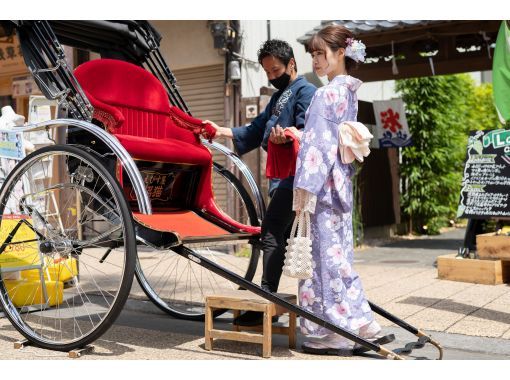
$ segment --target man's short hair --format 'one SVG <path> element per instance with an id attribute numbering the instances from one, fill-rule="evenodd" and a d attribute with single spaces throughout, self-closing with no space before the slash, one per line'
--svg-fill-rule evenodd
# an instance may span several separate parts
<path id="1" fill-rule="evenodd" d="M 286 67 L 292 58 L 294 58 L 293 50 L 291 46 L 286 42 L 281 40 L 276 39 L 272 39 L 264 42 L 260 49 L 258 51 L 258 60 L 260 64 L 262 64 L 262 60 L 268 56 L 272 56 L 279 59 Z M 295 65 L 296 72 L 297 70 L 297 62 Z"/>

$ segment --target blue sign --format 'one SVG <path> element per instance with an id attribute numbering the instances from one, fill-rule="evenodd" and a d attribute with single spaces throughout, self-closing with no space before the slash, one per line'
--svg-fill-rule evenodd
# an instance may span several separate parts
<path id="1" fill-rule="evenodd" d="M 4 130 L 0 130 L 0 157 L 18 160 L 24 158 L 23 133 L 19 132 Z"/>

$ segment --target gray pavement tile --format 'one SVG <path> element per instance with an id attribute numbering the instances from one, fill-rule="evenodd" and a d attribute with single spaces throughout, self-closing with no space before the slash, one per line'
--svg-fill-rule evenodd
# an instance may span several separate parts
<path id="1" fill-rule="evenodd" d="M 458 324 L 464 317 L 473 316 L 493 322 L 506 324 L 510 323 L 510 314 L 506 305 L 495 302 L 480 306 L 481 303 L 477 297 L 475 302 L 470 302 L 471 296 L 478 292 L 471 291 L 470 297 L 454 297 L 445 299 L 430 297 L 420 297 L 413 295 L 399 300 L 398 304 L 405 304 L 420 305 L 427 308 L 412 317 L 416 320 L 422 319 L 425 321 L 427 328 L 436 329 L 435 326 L 441 331 L 448 322 L 452 321 L 457 324 L 453 331 L 457 333 L 464 333 L 468 335 L 479 335 L 473 332 L 472 324 Z M 486 323 L 484 321 L 482 330 L 487 330 L 487 336 L 494 336 L 488 331 L 490 328 L 490 322 Z M 438 321 L 429 321 L 429 318 L 425 314 L 430 312 Z M 506 330 L 503 326 L 497 329 L 501 332 L 495 335 L 500 337 Z M 457 314 L 457 319 L 451 314 Z M 458 299 L 465 300 L 459 303 Z M 435 313 L 431 313 L 434 309 Z"/>
<path id="2" fill-rule="evenodd" d="M 374 275 L 370 276 L 365 275 L 364 270 L 365 267 L 361 268 L 361 266 L 358 271 L 362 280 L 364 288 L 367 290 L 378 288 L 392 284 L 396 285 L 405 280 L 417 276 L 421 276 L 424 272 L 426 273 L 429 272 L 421 268 L 393 268 L 390 270 L 379 273 L 376 272 Z M 424 274 L 425 278 L 426 277 L 430 277 L 433 275 L 429 274 Z"/>
<path id="3" fill-rule="evenodd" d="M 466 316 L 464 313 L 459 313 L 433 309 L 427 308 L 410 317 L 405 321 L 421 329 L 425 329 L 439 331 L 444 331 L 455 323 L 459 321 Z M 465 310 L 473 311 L 477 308 L 472 307 L 471 309 L 467 308 Z"/>
<path id="4" fill-rule="evenodd" d="M 505 338 L 505 334 L 510 328 L 510 314 L 508 305 L 495 302 L 492 302 L 476 310 L 449 328 L 447 331 L 454 333 L 460 333 L 468 335 L 496 337 L 501 337 Z"/>
<path id="5" fill-rule="evenodd" d="M 386 310 L 402 319 L 408 318 L 408 317 L 417 313 L 423 310 L 427 306 L 400 303 L 398 302 L 392 302 L 388 303 L 383 306 Z"/>
<path id="6" fill-rule="evenodd" d="M 441 332 L 424 330 L 425 333 L 430 336 L 442 346 L 444 350 L 444 360 L 475 359 L 492 360 L 497 359 L 510 360 L 510 340 L 506 340 L 498 338 L 490 338 L 478 336 L 469 336 L 447 332 Z M 385 332 L 395 334 L 396 340 L 391 344 L 387 346 L 392 349 L 404 346 L 407 342 L 414 341 L 416 338 L 401 328 L 397 327 L 386 327 Z M 417 356 L 426 357 L 430 359 L 436 358 L 438 354 L 436 349 L 427 343 L 423 348 L 412 352 Z"/>
<path id="7" fill-rule="evenodd" d="M 506 305 L 510 311 L 510 286 L 506 284 L 507 292 L 496 298 L 491 302 L 501 304 L 503 305 Z"/>
<path id="8" fill-rule="evenodd" d="M 490 303 L 485 305 L 471 314 L 472 316 L 484 319 L 491 321 L 505 323 L 510 329 L 510 310 L 508 305 L 495 302 Z"/>
<path id="9" fill-rule="evenodd" d="M 436 281 L 435 279 L 431 277 L 431 272 L 428 270 L 422 271 L 403 278 L 398 278 L 379 287 L 375 288 L 366 289 L 368 296 L 375 302 L 383 305 L 404 295 L 412 293 L 415 291 Z"/>
<path id="10" fill-rule="evenodd" d="M 479 307 L 469 304 L 457 302 L 451 299 L 436 298 L 428 297 L 420 297 L 412 295 L 399 301 L 399 303 L 407 304 L 422 305 L 432 310 L 450 312 L 454 312 L 460 314 L 464 316 L 469 314 Z"/>
<path id="11" fill-rule="evenodd" d="M 474 284 L 450 281 L 440 280 L 438 279 L 434 281 L 410 294 L 405 296 L 411 296 L 433 298 L 447 298 L 470 287 L 474 286 Z"/>
<path id="12" fill-rule="evenodd" d="M 467 288 L 463 291 L 456 294 L 450 297 L 454 301 L 480 307 L 510 292 L 510 289 L 505 285 L 488 285 L 476 284 L 478 285 Z"/>
<path id="13" fill-rule="evenodd" d="M 473 336 L 496 337 L 502 337 L 509 327 L 508 323 L 504 323 L 492 321 L 483 318 L 479 318 L 474 316 L 467 316 L 450 327 L 445 331 L 452 333 L 456 333 Z"/>

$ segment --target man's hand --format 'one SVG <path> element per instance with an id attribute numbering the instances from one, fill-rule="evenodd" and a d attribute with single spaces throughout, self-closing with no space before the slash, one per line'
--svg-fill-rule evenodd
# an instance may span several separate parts
<path id="1" fill-rule="evenodd" d="M 295 137 L 298 141 L 299 143 L 302 137 L 303 131 L 296 128 L 297 127 L 292 126 L 290 127 L 288 127 L 287 130 L 289 130 Z"/>
<path id="2" fill-rule="evenodd" d="M 273 127 L 270 134 L 269 139 L 272 143 L 277 144 L 283 144 L 288 142 L 289 141 L 285 135 L 284 134 L 284 130 L 278 125 L 275 126 L 277 127 Z"/>
<path id="3" fill-rule="evenodd" d="M 233 134 L 232 133 L 231 128 L 227 128 L 218 126 L 217 124 L 209 120 L 205 120 L 204 119 L 203 124 L 210 124 L 215 130 L 216 128 L 216 133 L 214 137 L 214 139 L 221 138 L 219 137 L 224 137 L 233 138 Z M 205 133 L 205 129 L 202 129 L 201 133 Z"/>

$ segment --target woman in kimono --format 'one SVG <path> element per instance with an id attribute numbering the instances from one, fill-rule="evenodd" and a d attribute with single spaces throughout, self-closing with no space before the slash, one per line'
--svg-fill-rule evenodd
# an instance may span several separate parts
<path id="1" fill-rule="evenodd" d="M 351 180 L 354 170 L 351 164 L 343 164 L 339 152 L 338 125 L 345 121 L 356 121 L 358 109 L 356 91 L 363 82 L 347 74 L 359 62 L 364 61 L 364 46 L 360 41 L 354 40 L 351 32 L 342 26 L 333 25 L 323 28 L 309 40 L 308 51 L 312 54 L 314 71 L 320 76 L 328 76 L 329 84 L 317 90 L 306 113 L 304 133 L 301 137 L 295 176 L 293 210 L 310 212 L 312 241 L 313 278 L 299 281 L 299 300 L 302 307 L 336 325 L 380 344 L 394 340 L 393 336 L 379 336 L 381 328 L 375 320 L 374 315 L 366 299 L 360 278 L 353 268 L 353 241 L 352 218 L 353 197 Z M 300 318 L 301 331 L 309 338 L 302 346 L 305 352 L 319 354 L 349 355 L 367 350 L 360 346 L 353 346 L 352 342 L 304 318 Z"/>

